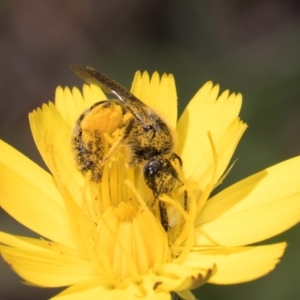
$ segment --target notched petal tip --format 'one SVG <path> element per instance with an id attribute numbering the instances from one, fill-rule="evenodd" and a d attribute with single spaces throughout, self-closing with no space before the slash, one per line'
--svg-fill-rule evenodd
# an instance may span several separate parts
<path id="1" fill-rule="evenodd" d="M 177 115 L 177 95 L 174 77 L 171 75 L 164 74 L 160 77 L 159 73 L 157 71 L 152 74 L 151 79 L 147 71 L 142 73 L 138 72 L 135 74 L 131 89 L 131 92 L 139 99 L 147 105 L 153 109 L 162 117 L 164 118 L 167 123 L 174 128 L 176 127 Z"/>
<path id="2" fill-rule="evenodd" d="M 267 274 L 275 268 L 285 251 L 287 244 L 283 242 L 275 244 L 259 246 L 235 247 L 229 247 L 227 248 L 223 247 L 215 249 L 196 251 L 189 253 L 184 263 L 185 266 L 196 268 L 203 268 L 212 263 L 216 265 L 216 272 L 208 280 L 209 283 L 220 284 L 235 284 L 254 280 Z"/>
<path id="3" fill-rule="evenodd" d="M 234 94 L 229 95 L 229 91 L 225 91 L 219 97 L 219 85 L 213 86 L 213 82 L 209 81 L 197 92 L 186 108 L 179 120 L 177 127 L 179 138 L 178 153 L 181 157 L 183 161 L 183 167 L 186 177 L 197 184 L 200 191 L 209 191 L 205 194 L 209 194 L 226 169 L 231 158 L 237 146 L 238 142 L 246 128 L 239 118 L 239 114 L 241 106 L 241 96 L 238 97 Z"/>

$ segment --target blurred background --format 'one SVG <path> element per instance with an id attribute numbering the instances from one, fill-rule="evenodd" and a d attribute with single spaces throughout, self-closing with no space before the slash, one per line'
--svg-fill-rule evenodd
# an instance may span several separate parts
<path id="1" fill-rule="evenodd" d="M 82 82 L 67 68 L 70 63 L 79 63 L 95 67 L 129 88 L 135 71 L 144 70 L 174 73 L 177 85 L 180 112 L 203 83 L 210 80 L 220 84 L 222 89 L 242 92 L 244 101 L 241 117 L 248 123 L 249 127 L 234 156 L 239 159 L 222 187 L 281 161 L 300 154 L 300 2 L 295 0 L 226 0 L 215 1 L 143 0 L 113 0 L 109 1 L 93 0 L 78 1 L 64 0 L 34 0 L 12 1 L 0 0 L 0 138 L 12 145 L 38 163 L 42 163 L 31 136 L 28 124 L 28 113 L 45 102 L 52 99 L 57 85 L 81 86 Z M 275 238 L 271 242 L 287 240 L 289 245 L 286 253 L 276 270 L 266 277 L 249 283 L 227 286 L 206 285 L 195 293 L 200 300 L 223 299 L 237 300 L 242 299 L 286 300 L 300 299 L 300 225 Z M 0 300 L 37 299 L 47 299 L 56 294 L 58 290 L 33 288 L 22 284 L 20 279 L 0 260 Z M 26 230 L 0 211 L 0 230 L 21 234 L 27 234 Z"/>

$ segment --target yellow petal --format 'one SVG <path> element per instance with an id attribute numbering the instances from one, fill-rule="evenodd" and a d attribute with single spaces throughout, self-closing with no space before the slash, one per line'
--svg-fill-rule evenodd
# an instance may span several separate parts
<path id="1" fill-rule="evenodd" d="M 174 77 L 172 74 L 162 74 L 161 79 L 156 71 L 152 76 L 151 81 L 147 72 L 143 72 L 142 76 L 140 72 L 136 72 L 132 85 L 131 91 L 136 97 L 155 110 L 159 115 L 163 117 L 172 128 L 176 129 L 177 115 L 177 95 Z"/>
<path id="2" fill-rule="evenodd" d="M 71 90 L 67 87 L 63 89 L 60 85 L 56 90 L 55 97 L 55 105 L 57 109 L 64 119 L 68 126 L 68 127 L 73 128 L 77 119 L 84 111 L 90 107 L 95 103 L 99 101 L 107 99 L 105 95 L 102 90 L 98 87 L 94 85 L 89 85 L 85 84 L 83 87 L 84 97 L 82 95 L 80 91 L 75 87 Z"/>
<path id="3" fill-rule="evenodd" d="M 19 249 L 20 251 L 22 250 L 33 251 L 44 251 L 42 250 L 50 251 L 48 250 L 66 254 L 70 256 L 78 257 L 80 255 L 78 251 L 54 242 L 46 240 L 26 237 L 8 234 L 0 231 L 0 243 L 10 247 Z"/>
<path id="4" fill-rule="evenodd" d="M 72 238 L 71 231 L 68 222 L 68 216 L 65 209 L 63 200 L 58 192 L 51 176 L 46 172 L 12 147 L 2 141 L 0 141 L 0 199 L 0 205 L 14 218 L 25 226 L 43 236 L 49 239 L 70 247 L 76 248 Z"/>
<path id="5" fill-rule="evenodd" d="M 50 299 L 55 300 L 71 300 L 94 299 L 102 299 L 109 300 L 124 299 L 141 300 L 139 299 L 148 300 L 171 300 L 170 294 L 162 291 L 158 292 L 153 290 L 153 282 L 146 276 L 144 276 L 142 281 L 140 284 L 134 283 L 129 280 L 124 282 L 119 286 L 115 287 L 105 283 L 105 279 L 96 278 L 88 281 L 79 283 L 65 290 L 61 293 Z"/>
<path id="6" fill-rule="evenodd" d="M 83 95 L 84 101 L 88 102 L 86 103 L 88 104 L 83 106 L 87 108 L 89 107 L 95 103 L 100 101 L 107 100 L 107 98 L 105 94 L 99 87 L 92 84 L 91 85 L 85 84 L 83 86 Z"/>
<path id="7" fill-rule="evenodd" d="M 208 82 L 202 87 L 189 103 L 179 120 L 177 128 L 179 137 L 179 144 L 178 153 L 181 157 L 183 161 L 183 166 L 186 178 L 191 178 L 198 183 L 199 189 L 203 191 L 212 178 L 212 167 L 216 167 L 216 176 L 214 185 L 224 172 L 242 135 L 246 128 L 246 125 L 240 121 L 238 117 L 242 102 L 242 96 L 233 94 L 229 95 L 229 91 L 225 91 L 218 98 L 219 89 L 218 85 L 213 87 L 212 82 Z M 213 152 L 213 147 L 216 151 L 217 159 L 217 166 Z M 209 136 L 211 136 L 211 142 Z"/>
<path id="8" fill-rule="evenodd" d="M 152 279 L 155 283 L 155 290 L 167 291 L 171 292 L 172 291 L 179 292 L 197 288 L 206 283 L 208 279 L 211 275 L 213 273 L 214 265 L 213 263 L 205 268 L 201 269 L 195 269 L 194 267 L 190 267 L 184 266 L 180 264 L 170 263 L 162 265 L 157 273 L 151 272 L 150 275 Z"/>
<path id="9" fill-rule="evenodd" d="M 16 273 L 30 283 L 33 284 L 44 287 L 56 287 L 69 285 L 89 279 L 98 276 L 90 263 L 79 258 L 69 256 L 63 252 L 46 251 L 44 248 L 42 251 L 24 250 L 16 249 L 0 245 L 0 251 L 3 258 Z"/>
<path id="10" fill-rule="evenodd" d="M 256 279 L 267 274 L 274 269 L 280 258 L 283 254 L 286 247 L 286 243 L 279 243 L 277 244 L 259 246 L 247 247 L 225 248 L 195 252 L 191 252 L 187 257 L 184 263 L 184 265 L 195 268 L 205 268 L 212 264 L 216 264 L 216 271 L 212 277 L 207 282 L 218 284 L 232 284 L 245 282 Z"/>
<path id="11" fill-rule="evenodd" d="M 245 245 L 261 241 L 276 235 L 290 228 L 300 221 L 300 186 L 299 182 L 300 174 L 300 156 L 299 156 L 276 165 L 249 177 L 229 187 L 218 194 L 208 201 L 198 217 L 196 222 L 198 235 L 197 234 L 197 245 L 233 246 Z"/>
<path id="12" fill-rule="evenodd" d="M 50 102 L 48 106 L 44 104 L 42 108 L 32 112 L 29 116 L 32 133 L 36 144 L 43 158 L 51 172 L 57 181 L 58 179 L 63 186 L 67 186 L 69 191 L 75 200 L 79 203 L 82 195 L 81 187 L 83 186 L 84 179 L 81 173 L 77 169 L 73 159 L 70 142 L 72 128 L 68 127 L 66 122 L 59 113 L 53 103 Z"/>

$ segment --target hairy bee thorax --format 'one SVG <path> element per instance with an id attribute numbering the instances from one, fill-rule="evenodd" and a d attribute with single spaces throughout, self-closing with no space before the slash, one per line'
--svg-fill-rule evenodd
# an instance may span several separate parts
<path id="1" fill-rule="evenodd" d="M 150 125 L 146 124 L 142 126 L 133 118 L 132 122 L 128 126 L 125 131 L 124 139 L 124 143 L 128 148 L 131 152 L 131 156 L 129 159 L 129 165 L 134 166 L 139 164 L 143 161 L 146 160 L 146 161 L 162 155 L 167 155 L 173 151 L 174 145 L 173 135 L 170 130 L 164 122 L 157 116 Z"/>

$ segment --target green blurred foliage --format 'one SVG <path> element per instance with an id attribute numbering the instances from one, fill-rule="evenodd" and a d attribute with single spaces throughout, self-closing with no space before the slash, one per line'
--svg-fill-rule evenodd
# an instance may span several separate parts
<path id="1" fill-rule="evenodd" d="M 228 89 L 243 94 L 244 103 L 241 114 L 242 119 L 246 121 L 249 127 L 234 156 L 238 161 L 221 188 L 260 170 L 300 153 L 300 99 L 300 4 L 296 1 L 272 0 L 239 1 L 235 0 L 205 1 L 154 0 L 150 1 L 125 0 L 105 1 L 90 0 L 82 1 L 60 0 L 49 1 L 25 0 L 21 1 L 0 1 L 0 92 L 0 137 L 43 166 L 30 134 L 27 117 L 29 111 L 52 99 L 56 85 L 79 85 L 83 84 L 68 68 L 69 63 L 79 63 L 94 66 L 129 88 L 136 69 L 173 73 L 177 82 L 180 112 L 184 109 L 189 100 L 205 81 L 211 80 L 221 85 L 221 90 Z M 271 241 L 287 240 L 289 244 L 286 254 L 274 272 L 264 278 L 248 283 L 229 286 L 206 285 L 197 291 L 197 297 L 202 300 L 211 299 L 238 299 L 291 300 L 300 298 L 300 262 L 298 254 L 300 250 L 300 226 L 296 227 Z M 0 299 L 46 299 L 55 294 L 56 290 L 38 289 L 22 285 L 19 278 L 1 261 Z M 26 234 L 25 229 L 11 220 L 2 211 L 0 215 L 1 229 L 20 234 Z"/>

